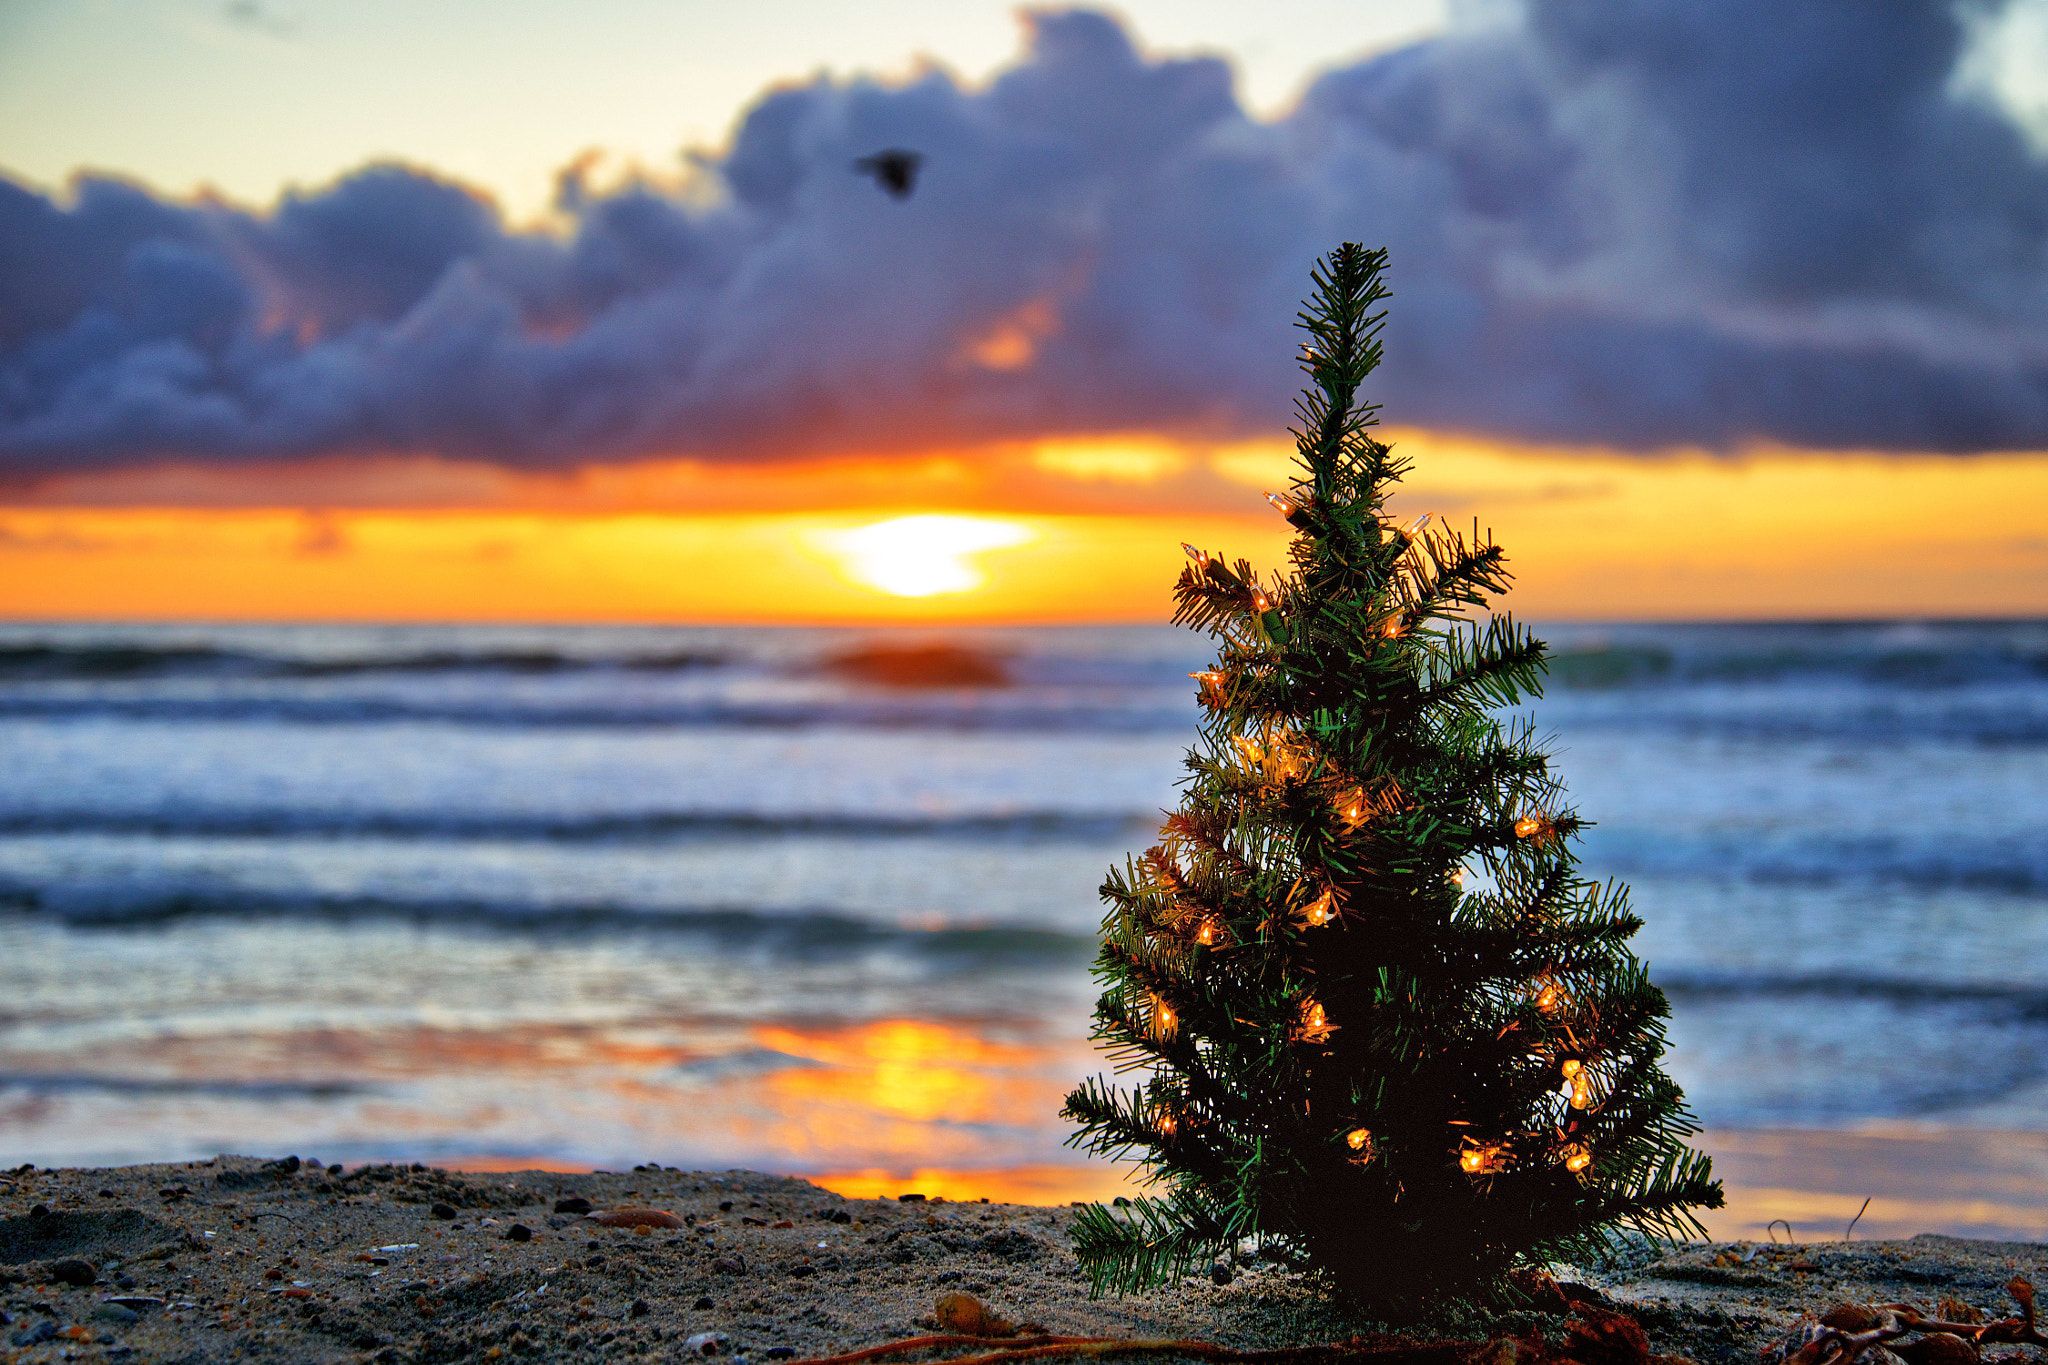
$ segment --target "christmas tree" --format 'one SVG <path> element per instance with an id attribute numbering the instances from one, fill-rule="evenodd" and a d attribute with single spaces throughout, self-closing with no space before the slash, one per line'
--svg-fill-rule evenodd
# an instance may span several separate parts
<path id="1" fill-rule="evenodd" d="M 1109 875 L 1095 1035 L 1136 1086 L 1092 1078 L 1067 1099 L 1076 1145 L 1145 1163 L 1158 1192 L 1078 1214 L 1074 1245 L 1098 1292 L 1130 1292 L 1172 1279 L 1251 1238 L 1294 1252 L 1364 1303 L 1389 1308 L 1440 1297 L 1489 1298 L 1513 1268 L 1595 1253 L 1622 1228 L 1670 1238 L 1700 1233 L 1691 1209 L 1721 1204 L 1708 1160 L 1685 1145 L 1697 1127 L 1660 1064 L 1668 1006 L 1626 944 L 1639 925 L 1623 887 L 1582 877 L 1572 845 L 1581 825 L 1527 720 L 1503 723 L 1499 712 L 1540 694 L 1545 646 L 1506 614 L 1474 617 L 1510 580 L 1491 537 L 1390 521 L 1384 503 L 1408 465 L 1372 433 L 1377 409 L 1355 395 L 1379 359 L 1385 253 L 1347 244 L 1317 266 L 1303 312 L 1305 389 L 1297 405 L 1298 482 L 1267 500 L 1296 528 L 1291 571 L 1269 579 L 1189 545 L 1174 619 L 1217 638 L 1215 663 L 1194 676 L 1204 714 L 1181 799 L 1152 848 Z"/>

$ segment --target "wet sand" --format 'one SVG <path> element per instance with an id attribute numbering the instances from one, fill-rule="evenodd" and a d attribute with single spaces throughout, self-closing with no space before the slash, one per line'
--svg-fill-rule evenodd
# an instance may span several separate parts
<path id="1" fill-rule="evenodd" d="M 1064 1334 L 1198 1337 L 1249 1347 L 1336 1340 L 1372 1328 L 1338 1309 L 1311 1277 L 1259 1262 L 1138 1298 L 1092 1302 L 1066 1244 L 1067 1209 L 916 1198 L 846 1199 L 799 1180 L 742 1172 L 454 1173 L 410 1165 L 341 1170 L 301 1161 L 225 1157 L 194 1164 L 0 1172 L 0 1360 L 228 1361 L 673 1360 L 715 1349 L 754 1362 L 828 1354 L 927 1331 L 940 1294 L 972 1292 L 999 1314 Z M 2009 1311 L 2002 1286 L 2015 1273 L 2048 1278 L 2048 1245 L 1918 1236 L 1907 1240 L 1697 1247 L 1582 1276 L 1640 1319 L 1656 1349 L 1706 1362 L 1754 1362 L 1757 1349 L 1800 1317 L 1844 1301 L 1924 1301 L 1955 1295 L 1995 1314 Z M 605 1227 L 580 1211 L 651 1207 L 672 1216 L 674 1226 Z M 1444 1334 L 1477 1335 L 1506 1323 L 1434 1323 Z"/>

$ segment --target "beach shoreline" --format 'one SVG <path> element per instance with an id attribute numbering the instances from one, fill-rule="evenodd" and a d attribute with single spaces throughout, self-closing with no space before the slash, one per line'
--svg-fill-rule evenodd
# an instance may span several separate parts
<path id="1" fill-rule="evenodd" d="M 906 1190 L 898 1197 L 848 1199 L 801 1180 L 743 1171 L 457 1172 L 417 1165 L 324 1167 L 307 1160 L 222 1157 L 202 1162 L 110 1168 L 23 1169 L 0 1174 L 0 1343 L 16 1359 L 407 1361 L 474 1359 L 676 1359 L 714 1340 L 723 1354 L 763 1360 L 828 1354 L 928 1331 L 939 1295 L 971 1292 L 996 1313 L 1059 1333 L 1208 1339 L 1251 1348 L 1334 1340 L 1371 1328 L 1341 1311 L 1311 1277 L 1256 1260 L 1133 1299 L 1092 1300 L 1067 1247 L 1065 1207 L 967 1202 Z M 1575 1272 L 1643 1322 L 1655 1350 L 1707 1362 L 1744 1362 L 1801 1316 L 1842 1302 L 1927 1301 L 1950 1294 L 1994 1314 L 2009 1311 L 2002 1286 L 2013 1275 L 2048 1275 L 2048 1245 L 1926 1236 L 1890 1241 L 1693 1245 L 1626 1268 Z M 663 1226 L 606 1226 L 585 1214 L 654 1208 Z M 1440 1323 L 1446 1334 L 1472 1335 L 1474 1322 Z"/>

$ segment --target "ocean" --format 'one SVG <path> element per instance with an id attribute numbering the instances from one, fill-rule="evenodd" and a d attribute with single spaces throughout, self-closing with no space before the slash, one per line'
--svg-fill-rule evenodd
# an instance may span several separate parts
<path id="1" fill-rule="evenodd" d="M 1087 1070 L 1097 887 L 1111 862 L 1149 842 L 1197 718 L 1188 672 L 1208 657 L 1201 637 L 1155 627 L 907 630 L 15 625 L 0 636 L 0 1163 L 104 1164 L 239 1152 L 505 1166 L 755 1168 L 812 1175 L 851 1194 L 915 1189 L 1057 1201 L 1116 1189 L 1116 1172 L 1062 1148 L 1061 1096 Z M 1670 1069 L 1686 1087 L 1731 1189 L 1717 1232 L 1761 1236 L 1772 1217 L 1833 1237 L 1869 1197 L 1859 1231 L 2048 1235 L 2048 622 L 1551 626 L 1553 681 L 1533 712 L 1584 815 L 1587 872 L 1628 881 L 1647 924 L 1637 943 L 1674 1005 Z"/>

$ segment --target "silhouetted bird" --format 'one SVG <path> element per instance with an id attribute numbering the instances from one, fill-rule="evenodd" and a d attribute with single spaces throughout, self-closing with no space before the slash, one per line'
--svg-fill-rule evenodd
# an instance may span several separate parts
<path id="1" fill-rule="evenodd" d="M 908 198 L 913 191 L 917 175 L 924 157 L 919 152 L 891 148 L 860 158 L 853 163 L 857 171 L 872 176 L 883 189 L 896 198 Z"/>

